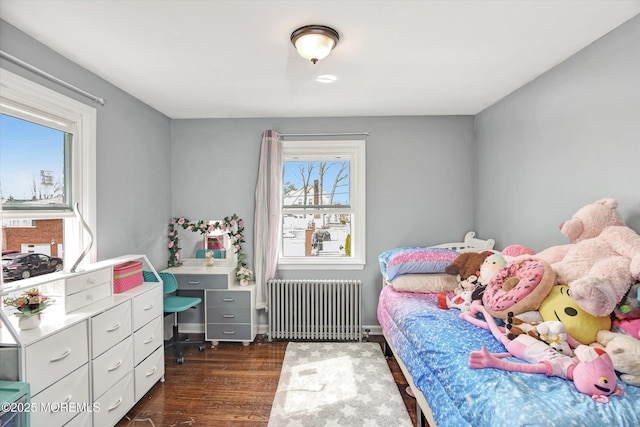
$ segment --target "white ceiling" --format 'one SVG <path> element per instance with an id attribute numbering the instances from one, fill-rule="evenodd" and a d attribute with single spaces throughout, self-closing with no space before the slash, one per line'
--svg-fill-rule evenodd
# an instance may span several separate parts
<path id="1" fill-rule="evenodd" d="M 1 0 L 0 17 L 51 48 L 172 118 L 430 115 L 474 115 L 640 13 L 640 0 L 578 0 L 356 1 L 184 0 L 180 1 L 124 0 Z M 291 32 L 302 25 L 323 24 L 335 28 L 342 38 L 330 56 L 314 65 L 298 56 L 289 40 Z M 332 84 L 317 83 L 315 77 L 321 74 L 334 74 L 338 80 Z"/>

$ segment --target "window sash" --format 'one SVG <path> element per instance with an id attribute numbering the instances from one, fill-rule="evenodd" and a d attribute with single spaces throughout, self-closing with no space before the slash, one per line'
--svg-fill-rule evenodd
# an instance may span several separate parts
<path id="1" fill-rule="evenodd" d="M 27 213 L 37 211 L 48 211 L 53 212 L 53 215 L 58 215 L 54 212 L 65 212 L 72 213 L 73 190 L 73 165 L 72 160 L 74 133 L 77 126 L 72 122 L 55 116 L 43 111 L 39 111 L 32 108 L 28 108 L 22 105 L 7 99 L 0 100 L 0 113 L 32 124 L 63 132 L 63 187 L 63 203 L 32 204 L 28 202 L 16 204 L 3 204 L 2 209 L 6 211 L 15 211 Z"/>
<path id="2" fill-rule="evenodd" d="M 283 270 L 290 269 L 362 269 L 365 264 L 365 190 L 365 158 L 366 160 L 364 141 L 360 140 L 351 140 L 347 141 L 283 141 L 282 162 L 292 161 L 325 162 L 350 161 L 349 180 L 350 197 L 348 205 L 281 205 L 281 211 L 283 215 L 307 215 L 318 214 L 323 215 L 346 214 L 351 216 L 351 256 L 314 256 L 286 257 L 282 256 L 282 247 L 284 239 L 284 232 L 280 239 L 280 254 L 278 262 L 278 268 Z M 284 175 L 280 184 L 284 188 Z"/>
<path id="3" fill-rule="evenodd" d="M 70 205 L 78 204 L 83 217 L 94 234 L 94 240 L 98 238 L 96 234 L 96 146 L 97 112 L 95 108 L 77 101 L 6 70 L 0 68 L 0 79 L 2 86 L 0 93 L 0 105 L 19 105 L 31 111 L 45 111 L 47 115 L 63 120 L 56 120 L 55 126 L 62 126 L 61 130 L 74 134 L 72 155 L 66 157 L 71 166 L 72 174 L 65 178 L 70 192 Z M 2 210 L 3 219 L 64 219 L 64 264 L 70 267 L 88 245 L 88 236 L 72 211 L 36 210 Z M 97 245 L 94 241 L 87 257 L 83 258 L 82 265 L 97 261 Z M 50 123 L 39 123 L 51 127 Z M 65 126 L 71 122 L 72 126 Z"/>

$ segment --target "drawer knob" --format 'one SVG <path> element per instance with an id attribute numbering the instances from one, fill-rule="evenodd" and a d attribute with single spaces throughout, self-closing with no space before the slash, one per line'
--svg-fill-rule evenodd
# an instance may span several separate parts
<path id="1" fill-rule="evenodd" d="M 110 328 L 107 329 L 107 332 L 111 332 L 115 331 L 120 328 L 121 324 L 120 322 L 117 322 L 115 325 Z"/>
<path id="2" fill-rule="evenodd" d="M 236 317 L 232 314 L 223 314 L 223 317 L 226 318 L 233 318 Z"/>
<path id="3" fill-rule="evenodd" d="M 223 301 L 226 302 L 233 302 L 236 300 L 233 298 L 223 298 Z"/>
<path id="4" fill-rule="evenodd" d="M 122 360 L 118 360 L 118 362 L 113 366 L 109 368 L 108 367 L 108 372 L 111 372 L 117 369 L 121 366 L 122 362 Z"/>
<path id="5" fill-rule="evenodd" d="M 188 281 L 188 284 L 193 285 L 198 285 L 202 283 L 199 281 Z"/>
<path id="6" fill-rule="evenodd" d="M 71 351 L 71 348 L 68 348 L 61 354 L 50 359 L 50 362 L 56 362 L 61 360 L 65 358 L 70 355 Z"/>
<path id="7" fill-rule="evenodd" d="M 117 408 L 122 403 L 123 399 L 122 397 L 119 397 L 117 401 L 111 406 L 108 409 L 108 411 L 111 411 Z"/>
<path id="8" fill-rule="evenodd" d="M 142 343 L 147 344 L 148 344 L 154 341 L 154 335 L 151 335 L 150 337 L 143 341 L 145 342 Z"/>
<path id="9" fill-rule="evenodd" d="M 157 367 L 155 366 L 154 366 L 151 371 L 149 371 L 146 375 L 146 377 L 148 377 L 152 375 L 157 371 Z"/>
<path id="10" fill-rule="evenodd" d="M 152 303 L 142 309 L 144 310 L 145 311 L 151 310 L 154 306 L 154 304 Z"/>
<path id="11" fill-rule="evenodd" d="M 223 333 L 226 335 L 234 335 L 235 333 L 235 331 L 224 331 Z"/>

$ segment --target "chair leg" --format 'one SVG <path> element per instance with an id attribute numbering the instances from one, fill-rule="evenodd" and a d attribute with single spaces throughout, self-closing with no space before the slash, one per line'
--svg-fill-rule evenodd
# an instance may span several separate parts
<path id="1" fill-rule="evenodd" d="M 198 347 L 199 351 L 205 351 L 205 342 L 200 340 L 196 340 L 192 341 L 187 337 L 186 341 L 181 340 L 178 328 L 178 313 L 176 312 L 172 314 L 174 315 L 173 324 L 173 336 L 170 343 L 171 344 L 167 344 L 166 348 L 170 347 L 174 347 L 176 359 L 177 364 L 183 364 L 185 360 L 183 353 L 183 344 L 199 344 Z"/>
<path id="2" fill-rule="evenodd" d="M 177 313 L 174 313 L 173 337 L 174 345 L 175 347 L 176 361 L 179 365 L 184 363 L 184 358 L 182 350 L 182 344 L 179 336 L 178 327 L 178 320 Z"/>

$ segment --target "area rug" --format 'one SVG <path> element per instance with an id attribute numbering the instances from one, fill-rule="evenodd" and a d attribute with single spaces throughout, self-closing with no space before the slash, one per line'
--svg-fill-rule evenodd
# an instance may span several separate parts
<path id="1" fill-rule="evenodd" d="M 269 427 L 318 426 L 333 426 L 348 427 L 359 426 L 376 427 L 403 426 L 411 427 L 412 423 L 379 344 L 375 343 L 342 343 L 292 342 L 287 345 L 282 369 L 268 424 Z"/>

